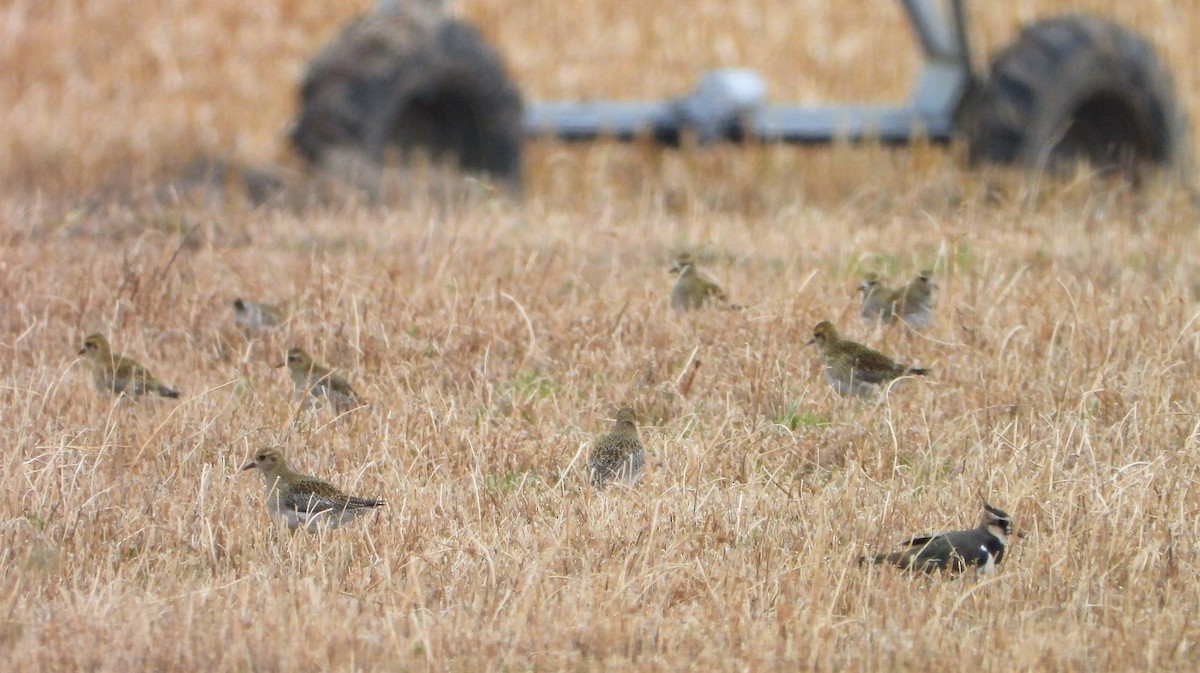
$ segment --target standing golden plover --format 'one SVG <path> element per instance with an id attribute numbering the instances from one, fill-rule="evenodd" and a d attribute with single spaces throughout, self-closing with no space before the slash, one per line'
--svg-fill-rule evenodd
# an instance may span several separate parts
<path id="1" fill-rule="evenodd" d="M 592 483 L 596 486 L 603 486 L 615 480 L 631 485 L 636 483 L 643 477 L 645 465 L 645 449 L 639 438 L 634 410 L 629 407 L 624 407 L 617 412 L 611 431 L 593 444 L 588 459 Z"/>
<path id="2" fill-rule="evenodd" d="M 149 370 L 133 359 L 112 352 L 108 341 L 102 334 L 92 334 L 85 339 L 78 354 L 86 356 L 92 371 L 95 388 L 102 394 L 128 395 L 137 396 L 152 394 L 170 398 L 178 398 L 181 393 L 164 385 L 153 376 Z"/>
<path id="3" fill-rule="evenodd" d="M 830 321 L 823 321 L 814 328 L 813 337 L 808 343 L 819 345 L 827 379 L 833 388 L 842 395 L 867 396 L 876 390 L 878 386 L 884 385 L 897 378 L 907 375 L 927 375 L 929 370 L 897 363 L 880 352 L 858 343 L 840 338 L 836 329 Z"/>
<path id="4" fill-rule="evenodd" d="M 347 495 L 324 480 L 295 472 L 287 462 L 279 447 L 267 447 L 259 450 L 240 470 L 259 469 L 265 481 L 267 510 L 272 516 L 285 520 L 289 530 L 295 530 L 303 525 L 309 533 L 316 533 L 320 528 L 334 529 L 348 523 L 361 514 L 380 508 L 386 504 L 384 500 L 355 497 Z"/>

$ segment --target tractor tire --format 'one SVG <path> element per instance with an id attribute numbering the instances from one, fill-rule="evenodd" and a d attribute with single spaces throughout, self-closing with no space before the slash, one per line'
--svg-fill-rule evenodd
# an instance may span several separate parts
<path id="1" fill-rule="evenodd" d="M 367 160 L 369 165 L 381 166 L 395 149 L 404 161 L 415 151 L 424 151 L 437 162 L 450 158 L 465 172 L 489 174 L 517 190 L 521 182 L 523 137 L 521 97 L 497 51 L 488 46 L 475 29 L 459 20 L 410 12 L 382 12 L 365 16 L 347 27 L 310 62 L 301 88 L 300 109 L 291 134 L 292 147 L 312 166 L 336 172 L 342 164 L 334 158 L 352 154 Z"/>
<path id="2" fill-rule="evenodd" d="M 1015 42 L 995 57 L 988 78 L 969 106 L 965 119 L 970 162 L 1011 163 L 1058 173 L 1083 160 L 1103 169 L 1145 162 L 1183 171 L 1188 160 L 1186 118 L 1175 97 L 1172 78 L 1147 41 L 1123 27 L 1092 16 L 1074 15 L 1042 21 L 1026 27 Z"/>

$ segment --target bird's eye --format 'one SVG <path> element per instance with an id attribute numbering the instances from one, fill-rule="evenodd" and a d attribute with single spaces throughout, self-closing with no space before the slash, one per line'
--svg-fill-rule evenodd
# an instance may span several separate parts
<path id="1" fill-rule="evenodd" d="M 265 461 L 267 457 L 266 454 L 259 454 L 256 459 L 260 462 L 261 462 Z"/>

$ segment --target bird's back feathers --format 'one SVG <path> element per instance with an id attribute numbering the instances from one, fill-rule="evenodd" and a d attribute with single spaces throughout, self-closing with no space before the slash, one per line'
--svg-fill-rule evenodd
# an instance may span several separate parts
<path id="1" fill-rule="evenodd" d="M 633 483 L 639 480 L 643 475 L 645 463 L 645 449 L 638 435 L 632 409 L 626 408 L 618 412 L 616 421 L 611 432 L 597 440 L 593 446 L 588 458 L 588 463 L 593 484 L 601 486 L 615 480 L 621 480 Z"/>

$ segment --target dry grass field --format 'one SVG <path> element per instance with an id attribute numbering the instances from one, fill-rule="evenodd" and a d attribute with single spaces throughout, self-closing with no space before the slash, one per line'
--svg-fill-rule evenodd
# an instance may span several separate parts
<path id="1" fill-rule="evenodd" d="M 198 155 L 292 164 L 283 140 L 305 59 L 366 4 L 298 0 L 9 0 L 0 7 L 0 655 L 9 671 L 774 670 L 1195 670 L 1200 639 L 1200 245 L 1188 191 L 1153 181 L 1139 192 L 1083 174 L 1052 186 L 963 169 L 958 150 L 866 147 L 663 150 L 641 146 L 531 147 L 525 199 L 409 197 L 398 207 L 347 200 L 294 209 L 180 202 L 155 191 Z M 813 0 L 661 3 L 465 0 L 458 9 L 500 47 L 529 98 L 657 98 L 683 93 L 701 70 L 729 64 L 760 69 L 778 100 L 901 100 L 917 60 L 897 2 Z M 1167 58 L 1187 107 L 1195 111 L 1200 2 L 970 2 L 981 59 L 1012 39 L 1022 21 L 1070 9 L 1094 10 L 1146 31 Z M 289 534 L 267 518 L 259 476 L 236 471 L 256 447 L 282 443 L 297 466 L 361 494 L 386 496 L 386 510 L 329 535 Z M 975 525 L 979 492 L 1012 514 L 1021 534 L 995 577 L 914 576 L 854 561 L 918 533 Z M 877 405 L 833 396 L 806 341 L 818 320 L 833 319 L 850 336 L 934 370 L 928 380 L 908 381 Z M 857 319 L 855 285 L 865 269 L 902 281 L 923 267 L 936 269 L 938 320 L 923 336 L 870 328 Z M 328 409 L 294 426 L 291 381 L 275 365 L 295 343 L 346 373 L 372 405 L 334 423 Z M 646 480 L 632 489 L 592 490 L 581 467 L 588 445 L 622 404 L 637 407 L 649 456 Z M 97 397 L 77 348 L 95 330 L 184 393 L 181 399 L 118 403 Z M 691 249 L 747 310 L 676 316 L 667 309 L 669 258 Z M 237 296 L 291 303 L 293 320 L 268 338 L 249 340 L 233 327 L 230 303 Z M 670 391 L 694 351 L 703 364 L 686 399 Z"/>

